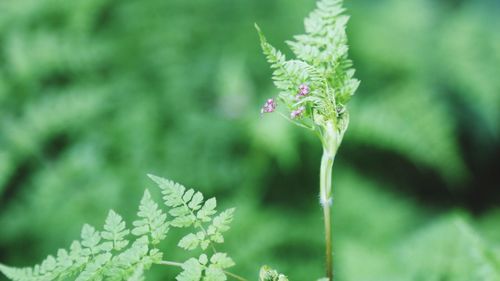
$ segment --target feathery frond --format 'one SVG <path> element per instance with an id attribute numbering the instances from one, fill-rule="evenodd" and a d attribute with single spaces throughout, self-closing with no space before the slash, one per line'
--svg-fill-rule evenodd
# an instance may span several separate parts
<path id="1" fill-rule="evenodd" d="M 211 198 L 205 201 L 203 196 L 200 192 L 196 192 L 192 189 L 186 189 L 183 185 L 163 178 L 152 175 L 148 175 L 152 180 L 158 184 L 162 192 L 165 205 L 173 208 L 168 213 L 175 218 L 170 224 L 175 227 L 193 227 L 194 231 L 184 236 L 179 242 L 178 246 L 187 250 L 194 250 L 199 247 L 203 250 L 207 249 L 212 243 L 223 243 L 224 239 L 222 233 L 229 229 L 229 224 L 232 220 L 234 209 L 229 209 L 222 212 L 218 215 L 214 217 L 216 213 L 216 198 Z"/>
<path id="2" fill-rule="evenodd" d="M 298 59 L 289 60 L 278 50 L 269 43 L 258 26 L 256 26 L 261 42 L 262 49 L 273 70 L 273 80 L 276 86 L 280 91 L 279 98 L 288 108 L 291 112 L 291 119 L 299 125 L 314 123 L 322 135 L 329 123 L 333 123 L 341 139 L 347 127 L 348 121 L 348 116 L 345 106 L 359 86 L 359 81 L 354 78 L 354 70 L 348 56 L 347 36 L 345 30 L 349 17 L 343 14 L 342 0 L 322 0 L 318 2 L 317 8 L 305 19 L 305 34 L 295 36 L 293 41 L 286 41 Z"/>
<path id="3" fill-rule="evenodd" d="M 167 222 L 167 214 L 162 211 L 152 198 L 151 194 L 146 189 L 141 200 L 137 214 L 138 218 L 133 223 L 133 230 L 128 229 L 122 217 L 114 211 L 110 210 L 107 217 L 102 232 L 88 224 L 84 224 L 81 233 L 81 240 L 72 242 L 69 250 L 59 249 L 56 257 L 49 255 L 41 264 L 25 268 L 15 268 L 0 264 L 0 272 L 13 281 L 46 281 L 59 280 L 72 277 L 77 281 L 99 281 L 103 280 L 118 281 L 126 280 L 137 281 L 144 281 L 144 271 L 148 269 L 154 264 L 162 263 L 163 254 L 157 247 L 160 242 L 165 239 L 170 225 L 177 227 L 185 227 L 192 226 L 200 230 L 196 233 L 190 233 L 180 240 L 179 246 L 185 249 L 190 250 L 200 247 L 205 250 L 211 242 L 221 243 L 224 241 L 222 233 L 228 230 L 234 209 L 227 210 L 216 216 L 216 199 L 212 198 L 204 201 L 202 194 L 171 181 L 150 175 L 152 179 L 161 184 L 166 205 L 172 208 L 169 213 L 174 217 L 173 221 Z M 190 259 L 182 264 L 183 271 L 178 275 L 177 280 L 208 281 L 222 281 L 227 279 L 226 274 L 223 269 L 233 266 L 234 262 L 226 254 L 215 252 L 209 260 L 204 253 L 199 259 Z M 209 228 L 205 232 L 204 224 Z M 129 239 L 135 237 L 134 241 Z"/>

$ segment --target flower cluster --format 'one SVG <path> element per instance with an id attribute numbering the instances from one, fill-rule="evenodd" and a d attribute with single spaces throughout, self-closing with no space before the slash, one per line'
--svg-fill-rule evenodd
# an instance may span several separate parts
<path id="1" fill-rule="evenodd" d="M 261 109 L 261 114 L 266 113 L 271 113 L 275 111 L 277 106 L 277 104 L 273 98 L 269 98 L 265 103 Z M 295 97 L 296 101 L 300 101 L 301 98 L 306 96 L 310 93 L 310 89 L 308 85 L 306 84 L 301 84 L 299 87 L 298 92 Z M 296 109 L 292 111 L 290 115 L 291 119 L 296 119 L 302 117 L 306 109 L 305 106 L 301 106 Z"/>

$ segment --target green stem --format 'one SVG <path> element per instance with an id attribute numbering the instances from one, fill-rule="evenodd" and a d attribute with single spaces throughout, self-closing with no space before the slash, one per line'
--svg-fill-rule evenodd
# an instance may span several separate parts
<path id="1" fill-rule="evenodd" d="M 182 267 L 183 265 L 182 263 L 170 261 L 161 261 L 157 264 L 163 265 L 179 267 Z M 232 277 L 233 278 L 240 281 L 247 281 L 246 279 L 240 276 L 230 272 L 226 271 L 224 271 L 225 274 Z"/>
<path id="2" fill-rule="evenodd" d="M 330 281 L 334 280 L 333 279 L 333 272 L 332 249 L 332 235 L 331 218 L 332 192 L 332 186 L 331 182 L 332 176 L 332 171 L 334 159 L 334 155 L 330 154 L 332 153 L 326 149 L 324 149 L 321 163 L 320 178 L 320 197 L 321 203 L 323 210 L 324 219 L 325 239 L 325 259 L 326 275 Z"/>

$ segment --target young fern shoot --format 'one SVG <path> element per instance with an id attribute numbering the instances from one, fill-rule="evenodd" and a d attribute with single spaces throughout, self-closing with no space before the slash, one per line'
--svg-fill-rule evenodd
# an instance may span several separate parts
<path id="1" fill-rule="evenodd" d="M 72 243 L 69 249 L 58 249 L 56 256 L 49 255 L 42 263 L 33 267 L 17 268 L 0 264 L 0 272 L 13 281 L 47 281 L 73 279 L 79 281 L 98 281 L 102 280 L 119 281 L 123 280 L 142 281 L 145 271 L 155 264 L 179 267 L 182 271 L 176 277 L 176 281 L 224 281 L 230 278 L 241 281 L 246 279 L 225 270 L 236 265 L 227 254 L 216 250 L 214 244 L 224 243 L 223 233 L 228 230 L 233 217 L 234 209 L 228 209 L 217 214 L 215 197 L 205 201 L 202 194 L 172 181 L 155 176 L 148 175 L 161 188 L 165 205 L 170 208 L 167 215 L 152 198 L 148 190 L 144 192 L 137 214 L 138 218 L 132 223 L 133 228 L 128 228 L 120 215 L 110 209 L 102 231 L 96 230 L 92 225 L 84 224 L 81 233 L 81 239 Z M 170 228 L 188 228 L 192 230 L 179 241 L 178 247 L 191 251 L 198 249 L 201 255 L 183 262 L 163 261 L 164 253 L 157 247 L 165 238 Z"/>
<path id="2" fill-rule="evenodd" d="M 320 169 L 320 202 L 323 209 L 325 230 L 326 278 L 333 281 L 333 268 L 331 242 L 331 206 L 333 202 L 331 180 L 333 163 L 337 152 L 349 123 L 349 117 L 346 106 L 359 85 L 359 80 L 355 79 L 351 61 L 348 57 L 346 27 L 349 17 L 344 14 L 345 10 L 342 6 L 342 0 L 321 0 L 317 3 L 317 7 L 305 20 L 305 34 L 295 36 L 293 40 L 287 42 L 297 59 L 286 59 L 285 55 L 268 43 L 260 28 L 256 25 L 257 30 L 260 38 L 262 50 L 273 70 L 273 80 L 276 87 L 280 90 L 277 101 L 273 98 L 268 99 L 261 110 L 262 114 L 269 113 L 279 110 L 279 105 L 283 104 L 288 113 L 278 112 L 288 120 L 297 125 L 312 130 L 318 135 L 323 147 L 323 153 Z"/>

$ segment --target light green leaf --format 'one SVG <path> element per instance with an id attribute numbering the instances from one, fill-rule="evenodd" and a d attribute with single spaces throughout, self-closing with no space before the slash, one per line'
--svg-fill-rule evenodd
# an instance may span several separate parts
<path id="1" fill-rule="evenodd" d="M 151 243 L 154 245 L 157 244 L 166 237 L 166 234 L 168 230 L 168 225 L 166 221 L 166 214 L 161 211 L 156 203 L 152 199 L 150 194 L 148 190 L 146 190 L 140 204 L 138 214 L 137 214 L 140 219 L 133 222 L 133 225 L 136 227 L 132 230 L 132 234 L 137 235 L 135 236 L 149 235 L 151 239 Z"/>
<path id="2" fill-rule="evenodd" d="M 177 281 L 200 281 L 202 277 L 203 267 L 196 258 L 192 258 L 183 263 L 182 268 L 183 270 L 176 278 Z"/>
<path id="3" fill-rule="evenodd" d="M 201 192 L 196 192 L 191 200 L 191 201 L 188 205 L 188 207 L 192 210 L 196 210 L 200 209 L 201 205 L 201 204 L 203 201 L 203 196 Z"/>
<path id="4" fill-rule="evenodd" d="M 224 271 L 220 268 L 215 267 L 211 265 L 205 270 L 205 276 L 203 277 L 203 281 L 223 281 L 227 280 L 226 273 L 225 275 Z"/>
<path id="5" fill-rule="evenodd" d="M 104 253 L 95 257 L 95 258 L 92 262 L 88 263 L 86 267 L 85 268 L 76 279 L 75 281 L 101 280 L 102 280 L 102 276 L 101 272 L 106 263 L 111 259 L 112 255 L 109 253 Z"/>
<path id="6" fill-rule="evenodd" d="M 128 245 L 128 241 L 123 238 L 131 232 L 127 228 L 126 230 L 126 225 L 121 216 L 112 210 L 110 210 L 104 226 L 104 230 L 101 233 L 102 238 L 106 240 L 112 241 L 112 248 L 115 250 L 120 250 Z"/>
<path id="7" fill-rule="evenodd" d="M 206 200 L 203 206 L 197 213 L 197 218 L 204 222 L 208 222 L 211 220 L 211 216 L 215 214 L 217 212 L 215 211 L 216 205 L 216 200 L 215 198 L 211 198 L 207 200 Z"/>
<path id="8" fill-rule="evenodd" d="M 92 254 L 95 254 L 99 252 L 99 248 L 97 247 L 101 239 L 101 237 L 99 232 L 95 230 L 95 228 L 88 224 L 84 224 L 84 225 L 81 232 L 81 236 L 82 240 L 81 245 L 89 249 Z"/>
<path id="9" fill-rule="evenodd" d="M 235 265 L 234 261 L 229 257 L 228 257 L 226 253 L 215 253 L 211 258 L 210 260 L 211 264 L 217 267 L 224 269 L 231 267 Z"/>
<path id="10" fill-rule="evenodd" d="M 200 240 L 195 234 L 191 233 L 185 236 L 179 241 L 178 246 L 184 249 L 189 250 L 193 250 L 197 248 L 199 244 Z"/>
<path id="11" fill-rule="evenodd" d="M 162 190 L 163 197 L 165 204 L 170 207 L 176 207 L 185 203 L 182 198 L 186 189 L 183 185 L 174 182 L 163 178 L 148 174 L 151 179 L 158 184 L 158 185 Z"/>

